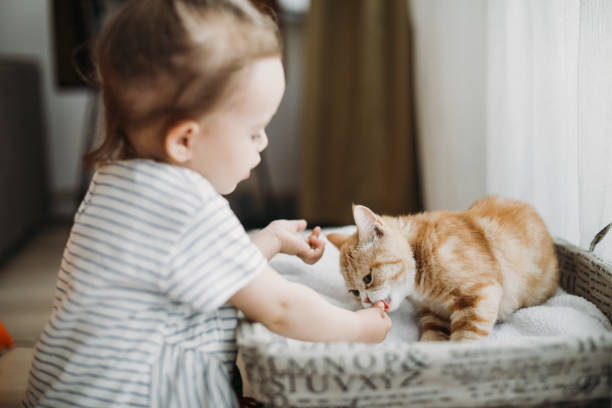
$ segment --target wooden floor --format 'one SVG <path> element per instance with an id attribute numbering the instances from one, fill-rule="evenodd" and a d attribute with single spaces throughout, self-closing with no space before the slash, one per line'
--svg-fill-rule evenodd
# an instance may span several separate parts
<path id="1" fill-rule="evenodd" d="M 56 278 L 64 246 L 69 235 L 69 226 L 51 226 L 42 230 L 10 258 L 0 266 L 0 319 L 15 342 L 15 348 L 0 355 L 0 408 L 11 408 L 20 406 L 27 380 L 30 362 L 33 354 L 33 348 L 46 322 L 51 310 Z"/>

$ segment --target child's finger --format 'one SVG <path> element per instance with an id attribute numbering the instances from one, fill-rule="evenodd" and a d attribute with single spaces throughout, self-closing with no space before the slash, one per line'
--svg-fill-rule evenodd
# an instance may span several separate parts
<path id="1" fill-rule="evenodd" d="M 311 236 L 308 241 L 309 246 L 314 249 L 322 247 L 326 246 L 325 245 L 325 241 L 322 240 L 317 237 Z"/>
<path id="2" fill-rule="evenodd" d="M 312 230 L 311 236 L 313 236 L 317 238 L 319 237 L 321 228 L 318 226 L 316 227 Z"/>
<path id="3" fill-rule="evenodd" d="M 294 220 L 292 223 L 293 227 L 294 227 L 296 232 L 298 232 L 302 231 L 306 229 L 307 224 L 306 220 L 302 220 Z"/>
<path id="4" fill-rule="evenodd" d="M 315 256 L 320 257 L 323 253 L 325 246 L 325 242 L 321 240 L 317 240 L 315 243 L 313 248 Z"/>
<path id="5" fill-rule="evenodd" d="M 318 261 L 322 256 L 324 252 L 324 243 L 323 245 L 315 249 L 314 252 L 315 261 Z"/>
<path id="6" fill-rule="evenodd" d="M 304 261 L 309 264 L 313 264 L 319 260 L 322 256 L 324 251 L 325 243 L 322 241 L 320 241 L 313 245 L 309 252 L 308 256 Z"/>
<path id="7" fill-rule="evenodd" d="M 321 257 L 323 250 L 315 244 L 309 242 L 309 247 L 300 252 L 299 256 L 304 262 L 308 264 L 312 264 L 316 262 Z"/>
<path id="8" fill-rule="evenodd" d="M 312 236 L 308 237 L 308 240 L 307 240 L 310 247 L 312 247 L 316 246 L 317 240 L 317 238 L 311 235 Z"/>
<path id="9" fill-rule="evenodd" d="M 384 312 L 385 310 L 385 303 L 382 301 L 378 301 L 372 306 L 375 307 L 376 307 L 380 309 Z"/>

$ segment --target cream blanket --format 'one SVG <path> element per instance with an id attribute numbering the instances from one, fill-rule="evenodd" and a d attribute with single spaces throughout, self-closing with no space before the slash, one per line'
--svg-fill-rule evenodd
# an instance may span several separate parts
<path id="1" fill-rule="evenodd" d="M 612 331 L 612 326 L 604 314 L 590 302 L 581 297 L 569 294 L 560 288 L 555 295 L 542 305 L 521 309 L 514 313 L 509 319 L 496 325 L 487 341 L 512 339 L 519 337 L 559 336 L 576 336 L 593 335 Z M 270 261 L 271 266 L 289 280 L 302 283 L 314 289 L 330 302 L 350 310 L 356 310 L 361 307 L 347 291 L 339 269 L 339 251 L 327 240 L 325 252 L 320 261 L 313 265 L 307 265 L 296 257 L 279 254 Z M 394 324 L 384 343 L 405 342 L 417 341 L 419 336 L 418 314 L 410 303 L 406 300 L 399 309 L 389 314 Z M 353 233 L 355 226 L 324 229 L 322 235 L 333 232 Z"/>

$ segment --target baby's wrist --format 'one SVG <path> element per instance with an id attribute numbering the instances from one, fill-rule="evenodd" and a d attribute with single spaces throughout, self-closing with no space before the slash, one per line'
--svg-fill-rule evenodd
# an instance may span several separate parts
<path id="1" fill-rule="evenodd" d="M 269 225 L 258 232 L 251 237 L 252 242 L 256 245 L 265 257 L 269 260 L 275 255 L 280 252 L 281 248 L 281 242 L 276 230 L 273 226 Z"/>
<path id="2" fill-rule="evenodd" d="M 276 254 L 282 252 L 283 246 L 283 240 L 281 236 L 280 229 L 271 225 L 269 226 L 270 230 L 271 238 L 273 241 L 273 247 L 275 252 L 274 253 Z"/>
<path id="3" fill-rule="evenodd" d="M 275 222 L 271 222 L 268 226 L 264 228 L 263 232 L 266 234 L 266 238 L 271 251 L 273 256 L 283 251 L 283 247 L 282 228 L 275 224 Z"/>

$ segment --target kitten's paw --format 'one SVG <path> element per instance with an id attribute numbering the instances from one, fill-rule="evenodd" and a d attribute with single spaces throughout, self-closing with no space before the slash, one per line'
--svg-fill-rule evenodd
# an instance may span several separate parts
<path id="1" fill-rule="evenodd" d="M 458 332 L 453 332 L 450 337 L 450 341 L 457 342 L 475 341 L 488 338 L 488 332 L 481 332 L 477 333 L 472 331 L 460 331 Z"/>
<path id="2" fill-rule="evenodd" d="M 425 331 L 421 336 L 419 340 L 420 341 L 447 341 L 449 340 L 449 336 L 445 333 L 440 331 Z"/>

